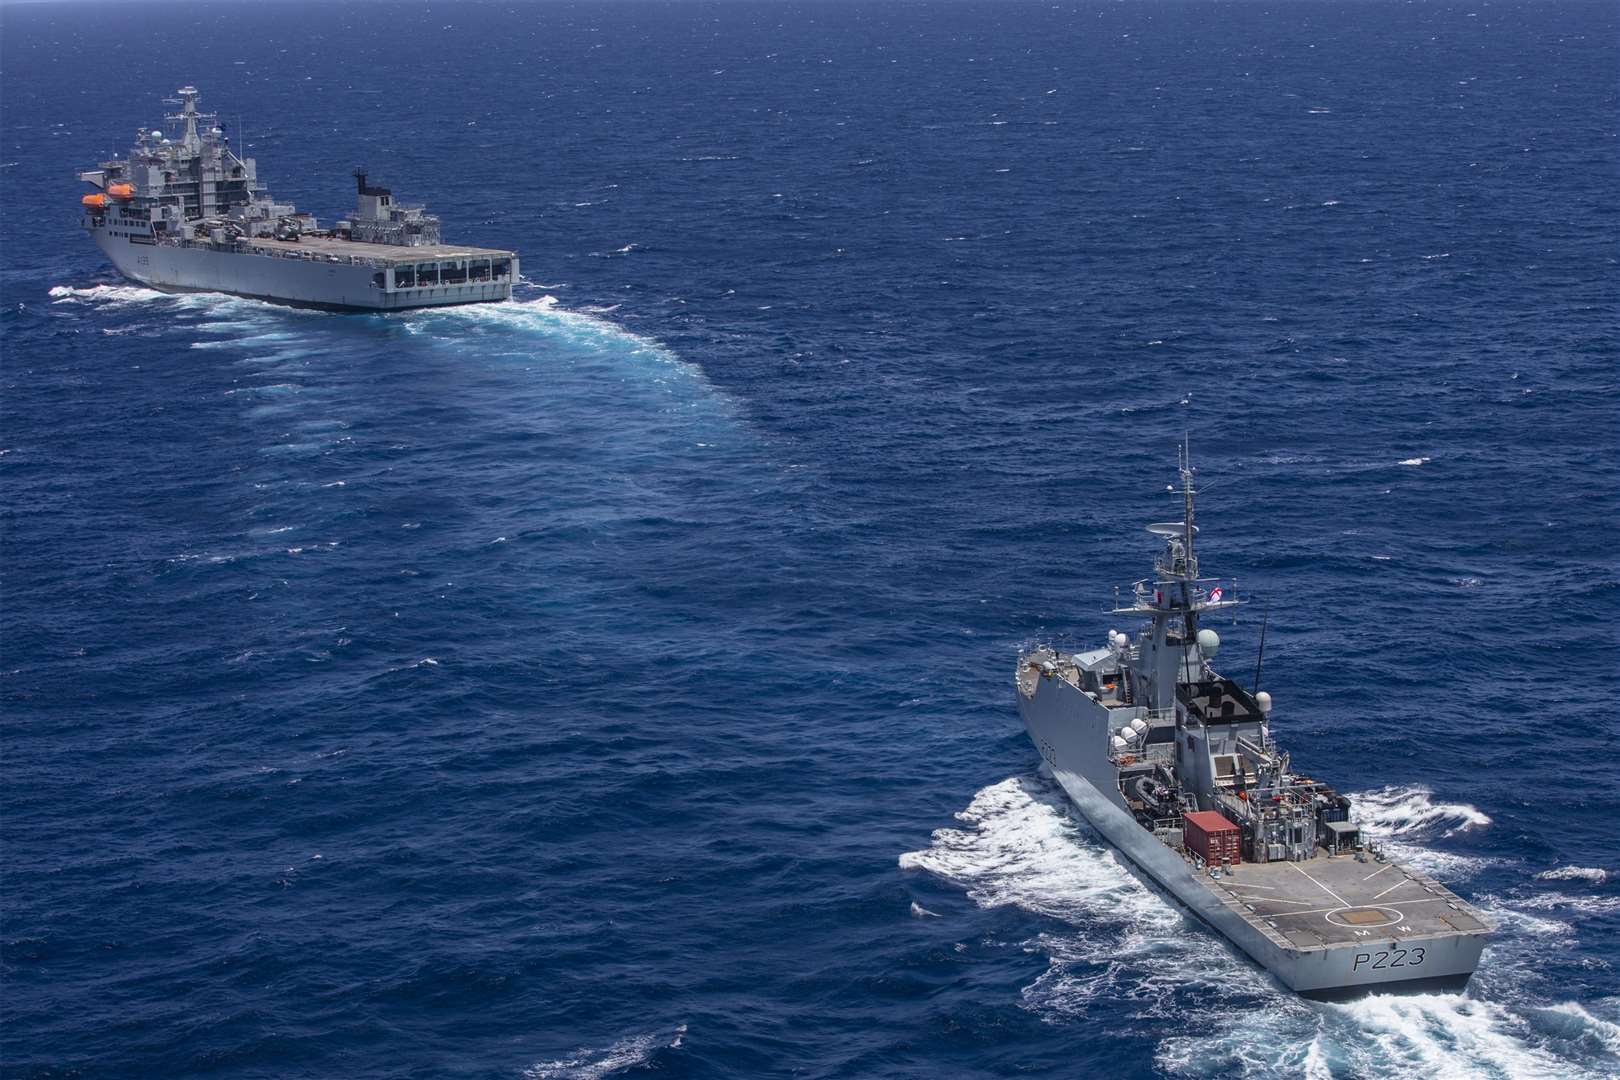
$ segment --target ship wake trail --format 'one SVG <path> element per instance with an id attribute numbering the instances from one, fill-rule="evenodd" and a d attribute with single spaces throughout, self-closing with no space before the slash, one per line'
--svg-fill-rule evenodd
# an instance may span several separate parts
<path id="1" fill-rule="evenodd" d="M 535 1064 L 523 1072 L 524 1080 L 603 1080 L 616 1074 L 654 1069 L 664 1054 L 681 1049 L 686 1031 L 686 1024 L 681 1024 L 672 1032 L 634 1036 L 623 1038 L 602 1049 L 580 1048 L 569 1057 Z"/>
<path id="2" fill-rule="evenodd" d="M 576 354 L 635 361 L 654 382 L 683 383 L 700 387 L 705 393 L 714 393 L 701 368 L 684 360 L 657 342 L 640 336 L 601 316 L 563 308 L 553 296 L 547 295 L 535 299 L 437 309 L 421 309 L 389 318 L 402 320 L 409 333 L 464 342 L 473 335 L 502 356 L 521 358 L 528 355 L 533 336 L 543 338 Z M 507 337 L 505 345 L 497 339 Z"/>
<path id="3" fill-rule="evenodd" d="M 1180 909 L 1141 883 L 1091 831 L 1068 812 L 1062 793 L 1036 775 L 1022 775 L 985 787 L 957 817 L 964 827 L 936 830 L 929 848 L 900 856 L 901 869 L 926 871 L 959 886 L 983 908 L 1011 905 L 1070 924 L 1040 934 L 1034 944 L 1049 960 L 1049 969 L 1023 992 L 1026 1007 L 1056 1017 L 1083 1016 L 1095 1001 L 1129 1001 L 1135 1017 L 1146 1018 L 1178 1013 L 1194 996 L 1218 990 L 1225 996 L 1276 996 L 1266 978 L 1212 937 L 1194 931 Z"/>
<path id="4" fill-rule="evenodd" d="M 1298 1002 L 1253 1010 L 1208 1009 L 1188 1014 L 1206 1028 L 1210 1017 L 1219 1015 L 1214 1033 L 1168 1038 L 1161 1043 L 1154 1061 L 1165 1073 L 1178 1076 L 1255 1078 L 1424 1076 L 1439 1080 L 1473 1080 L 1479 1076 L 1521 1080 L 1597 1078 L 1614 1074 L 1613 1024 L 1574 1004 L 1540 1007 L 1511 1005 L 1458 994 L 1405 996 L 1375 995 L 1345 1004 L 1327 1005 Z"/>

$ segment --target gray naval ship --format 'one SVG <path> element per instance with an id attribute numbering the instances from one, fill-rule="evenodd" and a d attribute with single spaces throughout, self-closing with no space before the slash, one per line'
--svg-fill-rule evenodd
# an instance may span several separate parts
<path id="1" fill-rule="evenodd" d="M 1020 715 L 1045 765 L 1091 825 L 1138 869 L 1295 992 L 1314 998 L 1345 998 L 1375 991 L 1459 990 L 1475 970 L 1492 926 L 1481 912 L 1421 871 L 1392 859 L 1351 821 L 1351 802 L 1327 784 L 1295 771 L 1272 735 L 1270 694 L 1244 688 L 1212 668 L 1220 637 L 1200 621 L 1240 604 L 1234 580 L 1200 577 L 1195 548 L 1193 471 L 1183 450 L 1180 471 L 1183 521 L 1146 526 L 1164 545 L 1151 577 L 1137 581 L 1123 601 L 1116 590 L 1115 615 L 1147 620 L 1136 637 L 1110 630 L 1104 647 L 1069 655 L 1044 645 L 1020 655 L 1015 680 Z"/>
<path id="2" fill-rule="evenodd" d="M 106 161 L 78 177 L 98 190 L 83 196 L 83 225 L 121 274 L 141 284 L 164 291 L 227 293 L 291 305 L 332 310 L 387 310 L 507 300 L 520 271 L 514 252 L 441 243 L 439 219 L 420 207 L 396 203 L 389 189 L 371 184 L 364 171 L 356 171 L 357 205 L 353 216 L 321 231 L 314 216 L 277 201 L 258 185 L 255 159 L 234 152 L 215 115 L 198 112 L 199 91 L 187 85 L 170 102 L 182 108 L 166 116 L 174 138 L 157 129 L 139 131 L 127 158 Z"/>

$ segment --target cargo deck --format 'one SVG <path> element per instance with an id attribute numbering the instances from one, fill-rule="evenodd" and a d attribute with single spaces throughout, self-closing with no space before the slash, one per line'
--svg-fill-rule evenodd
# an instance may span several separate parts
<path id="1" fill-rule="evenodd" d="M 406 246 L 394 246 L 325 237 L 304 235 L 292 240 L 280 240 L 268 237 L 259 237 L 243 240 L 244 246 L 257 253 L 321 259 L 330 256 L 342 261 L 389 268 L 432 262 L 451 261 L 511 259 L 515 252 L 463 245 L 433 244 Z"/>

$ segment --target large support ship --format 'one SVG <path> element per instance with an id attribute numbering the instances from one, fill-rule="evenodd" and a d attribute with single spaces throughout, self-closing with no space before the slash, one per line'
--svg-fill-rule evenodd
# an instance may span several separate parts
<path id="1" fill-rule="evenodd" d="M 1293 990 L 1310 997 L 1346 997 L 1374 991 L 1460 989 L 1474 972 L 1491 927 L 1483 914 L 1423 872 L 1392 859 L 1352 822 L 1350 800 L 1325 783 L 1296 772 L 1271 734 L 1271 696 L 1222 676 L 1211 665 L 1220 644 L 1215 630 L 1199 626 L 1203 616 L 1239 605 L 1235 581 L 1200 577 L 1195 548 L 1193 473 L 1184 450 L 1180 469 L 1183 521 L 1146 526 L 1164 545 L 1151 577 L 1138 581 L 1113 614 L 1148 620 L 1136 637 L 1110 630 L 1104 647 L 1069 655 L 1043 645 L 1021 655 L 1015 677 L 1019 714 L 1052 775 L 1095 829 L 1138 869 Z"/>
<path id="2" fill-rule="evenodd" d="M 176 137 L 155 129 L 139 131 L 128 157 L 104 162 L 78 177 L 98 190 L 83 196 L 83 225 L 121 274 L 141 284 L 165 291 L 228 293 L 297 306 L 336 310 L 386 310 L 508 300 L 520 269 L 512 251 L 442 244 L 439 219 L 419 207 L 395 203 L 389 189 L 371 184 L 364 171 L 356 171 L 357 205 L 354 215 L 324 231 L 313 216 L 276 201 L 258 185 L 255 160 L 234 153 L 215 116 L 197 111 L 198 91 L 189 85 L 178 90 L 179 112 L 165 116 Z"/>

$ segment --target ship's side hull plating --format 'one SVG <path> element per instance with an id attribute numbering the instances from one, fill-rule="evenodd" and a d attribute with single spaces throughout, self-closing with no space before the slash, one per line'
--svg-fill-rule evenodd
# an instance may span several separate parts
<path id="1" fill-rule="evenodd" d="M 479 282 L 397 291 L 380 290 L 374 285 L 374 268 L 362 265 L 307 261 L 204 248 L 137 242 L 100 227 L 91 230 L 99 247 L 124 277 L 158 290 L 176 292 L 219 292 L 289 305 L 330 310 L 361 311 L 394 310 L 508 300 L 518 271 L 514 257 L 510 277 L 498 282 Z"/>
<path id="2" fill-rule="evenodd" d="M 1249 918 L 1241 905 L 1209 883 L 1186 859 L 1139 824 L 1127 808 L 1117 782 L 1117 771 L 1106 755 L 1109 711 L 1062 678 L 1036 675 L 1031 693 L 1017 692 L 1021 718 L 1051 772 L 1087 821 L 1136 868 L 1294 991 L 1313 997 L 1341 997 L 1377 991 L 1459 988 L 1476 968 L 1485 941 L 1481 935 L 1453 934 L 1400 940 L 1404 956 L 1421 949 L 1421 963 L 1400 968 L 1377 966 L 1378 938 L 1361 945 L 1338 945 L 1301 949 Z"/>

